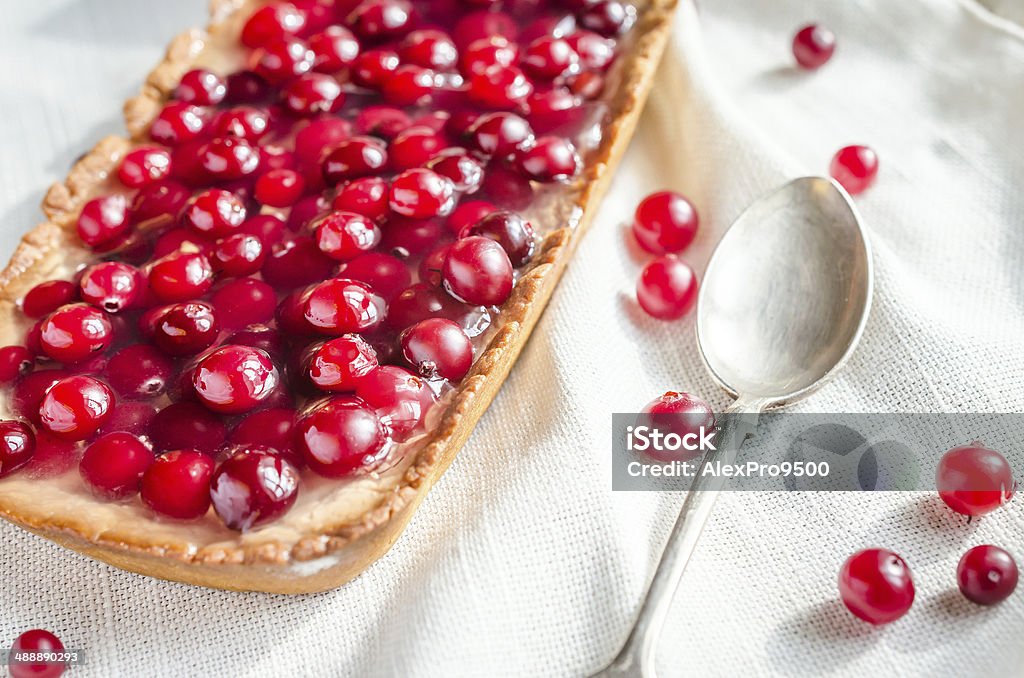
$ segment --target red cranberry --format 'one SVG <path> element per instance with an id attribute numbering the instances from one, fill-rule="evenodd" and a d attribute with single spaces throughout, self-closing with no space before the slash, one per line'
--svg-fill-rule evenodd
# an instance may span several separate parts
<path id="1" fill-rule="evenodd" d="M 604 92 L 605 80 L 604 76 L 594 71 L 584 71 L 568 79 L 566 84 L 569 90 L 575 95 L 587 100 L 595 100 Z"/>
<path id="2" fill-rule="evenodd" d="M 473 147 L 485 155 L 508 156 L 520 149 L 532 146 L 534 142 L 534 134 L 528 122 L 516 114 L 505 112 L 496 112 L 482 116 L 471 126 L 470 131 Z"/>
<path id="3" fill-rule="evenodd" d="M 256 172 L 260 165 L 260 156 L 259 149 L 245 140 L 234 137 L 226 137 L 213 140 L 201 146 L 198 150 L 198 159 L 201 166 L 210 177 L 218 181 L 228 181 L 241 179 Z"/>
<path id="4" fill-rule="evenodd" d="M 41 283 L 29 290 L 22 301 L 22 310 L 25 315 L 31 318 L 38 318 L 50 314 L 58 308 L 76 300 L 78 295 L 78 288 L 73 282 L 60 280 L 54 280 Z"/>
<path id="5" fill-rule="evenodd" d="M 255 197 L 261 204 L 282 208 L 292 206 L 302 195 L 305 188 L 305 183 L 300 173 L 287 169 L 279 169 L 268 172 L 260 177 L 255 184 Z"/>
<path id="6" fill-rule="evenodd" d="M 364 402 L 357 398 L 344 396 L 332 398 L 316 407 L 297 424 L 298 446 L 308 466 L 317 473 L 325 477 L 336 478 L 344 477 L 374 462 L 387 442 L 387 433 L 380 419 Z"/>
<path id="7" fill-rule="evenodd" d="M 383 422 L 388 425 L 396 439 L 402 440 L 419 426 L 434 401 L 433 395 L 429 387 L 423 379 L 403 368 L 394 366 L 383 366 L 371 372 L 358 383 L 357 396 L 374 409 Z"/>
<path id="8" fill-rule="evenodd" d="M 372 89 L 380 89 L 386 81 L 390 79 L 401 63 L 397 53 L 389 50 L 376 49 L 361 53 L 355 60 L 350 70 L 350 77 L 355 84 Z"/>
<path id="9" fill-rule="evenodd" d="M 409 270 L 403 262 L 394 256 L 375 252 L 370 252 L 359 256 L 348 262 L 342 272 L 344 277 L 366 283 L 378 294 L 389 302 L 401 293 L 411 282 L 411 275 Z"/>
<path id="10" fill-rule="evenodd" d="M 696 210 L 690 202 L 680 194 L 669 191 L 664 191 L 651 194 L 640 203 L 636 210 L 632 230 L 638 242 L 644 250 L 658 255 L 681 252 L 689 246 L 696 236 L 699 220 Z"/>
<path id="11" fill-rule="evenodd" d="M 493 65 L 470 77 L 468 95 L 471 101 L 485 108 L 504 110 L 516 108 L 525 102 L 533 90 L 533 86 L 523 73 L 517 67 Z"/>
<path id="12" fill-rule="evenodd" d="M 29 426 L 19 421 L 7 420 L 0 422 L 0 478 L 7 476 L 26 464 L 32 459 L 35 453 L 36 445 L 35 436 Z"/>
<path id="13" fill-rule="evenodd" d="M 169 146 L 177 146 L 196 139 L 202 134 L 207 123 L 206 117 L 202 108 L 186 102 L 171 102 L 167 103 L 151 124 L 149 135 L 154 141 Z"/>
<path id="14" fill-rule="evenodd" d="M 452 34 L 453 39 L 460 50 L 478 40 L 494 36 L 501 36 L 514 43 L 518 37 L 518 26 L 515 20 L 506 13 L 486 10 L 480 10 L 465 14 L 455 25 Z"/>
<path id="15" fill-rule="evenodd" d="M 11 649 L 11 655 L 16 653 L 41 654 L 58 654 L 64 651 L 64 646 L 57 636 L 50 632 L 42 629 L 33 629 L 23 633 L 16 638 Z M 66 662 L 54 660 L 35 662 L 9 662 L 8 667 L 12 678 L 57 678 L 63 674 L 66 668 Z"/>
<path id="16" fill-rule="evenodd" d="M 450 231 L 456 234 L 460 233 L 466 228 L 478 222 L 489 214 L 499 211 L 497 207 L 491 203 L 484 201 L 469 201 L 460 203 L 447 218 L 446 222 Z"/>
<path id="17" fill-rule="evenodd" d="M 513 65 L 519 60 L 518 47 L 499 34 L 474 40 L 463 52 L 460 61 L 460 72 L 467 77 L 471 77 L 481 73 L 490 66 L 508 67 Z"/>
<path id="18" fill-rule="evenodd" d="M 534 203 L 534 189 L 529 179 L 519 172 L 511 168 L 492 164 L 487 172 L 480 191 L 480 198 L 501 205 L 506 209 L 517 210 L 525 209 Z"/>
<path id="19" fill-rule="evenodd" d="M 419 278 L 421 282 L 437 287 L 442 286 L 442 279 L 443 263 L 447 255 L 450 248 L 450 243 L 445 243 L 438 246 L 421 259 L 418 269 Z"/>
<path id="20" fill-rule="evenodd" d="M 543 91 L 535 91 L 528 99 L 527 106 L 529 113 L 528 118 L 535 131 L 539 133 L 564 132 L 581 128 L 588 111 L 581 106 L 580 98 L 566 87 L 559 86 Z"/>
<path id="21" fill-rule="evenodd" d="M 110 416 L 100 430 L 101 434 L 119 432 L 130 433 L 134 435 L 144 435 L 148 429 L 156 413 L 156 409 L 151 402 L 120 402 L 115 407 Z"/>
<path id="22" fill-rule="evenodd" d="M 83 440 L 92 436 L 103 424 L 109 416 L 115 401 L 114 394 L 106 384 L 92 377 L 79 375 L 62 379 L 53 385 L 43 398 L 39 412 L 40 424 L 50 432 L 64 439 Z"/>
<path id="23" fill-rule="evenodd" d="M 213 238 L 223 237 L 237 230 L 245 220 L 246 210 L 244 203 L 234 193 L 221 189 L 211 189 L 198 194 L 189 201 L 182 214 L 181 220 L 183 224 L 202 236 Z"/>
<path id="24" fill-rule="evenodd" d="M 272 84 L 279 85 L 305 73 L 311 70 L 316 56 L 303 41 L 288 37 L 270 43 L 263 47 L 259 48 L 252 53 L 250 62 L 251 68 L 254 72 Z"/>
<path id="25" fill-rule="evenodd" d="M 338 335 L 354 332 L 363 332 L 374 328 L 382 321 L 381 302 L 370 287 L 361 282 L 340 278 L 323 281 L 313 289 L 304 303 L 304 318 L 321 333 Z"/>
<path id="26" fill-rule="evenodd" d="M 583 30 L 573 33 L 565 38 L 580 57 L 582 67 L 591 70 L 603 70 L 610 66 L 616 55 L 616 48 L 615 41 L 601 36 L 590 31 Z"/>
<path id="27" fill-rule="evenodd" d="M 256 48 L 261 47 L 298 33 L 306 26 L 306 17 L 291 2 L 277 2 L 257 9 L 246 22 L 242 29 L 240 40 L 245 47 Z"/>
<path id="28" fill-rule="evenodd" d="M 715 427 L 715 416 L 709 405 L 703 400 L 689 393 L 669 391 L 649 403 L 641 410 L 643 423 L 649 426 L 657 428 L 663 432 L 672 432 L 682 437 L 692 434 L 692 438 L 699 438 L 701 430 L 712 431 Z M 650 449 L 645 453 L 661 462 L 685 461 L 698 455 L 698 451 L 690 452 L 686 450 L 673 451 Z"/>
<path id="29" fill-rule="evenodd" d="M 441 176 L 450 180 L 457 191 L 471 193 L 477 190 L 483 181 L 484 171 L 482 164 L 461 149 L 451 148 L 442 152 L 427 163 L 426 167 Z"/>
<path id="30" fill-rule="evenodd" d="M 385 180 L 378 177 L 366 177 L 361 179 L 354 180 L 343 187 L 335 198 L 332 205 L 334 209 L 356 213 L 375 220 L 380 220 L 388 214 L 388 197 L 389 185 Z"/>
<path id="31" fill-rule="evenodd" d="M 459 325 L 453 321 L 440 318 L 432 318 L 421 321 L 404 331 L 401 337 L 401 342 L 404 358 L 423 376 L 429 378 L 439 377 L 455 381 L 460 380 L 471 368 L 473 356 L 473 347 L 469 338 Z"/>
<path id="32" fill-rule="evenodd" d="M 383 170 L 388 160 L 388 156 L 384 143 L 372 137 L 353 137 L 341 142 L 324 156 L 322 167 L 323 177 L 328 184 L 334 185 L 346 180 L 375 174 Z"/>
<path id="33" fill-rule="evenodd" d="M 193 69 L 183 75 L 174 93 L 174 97 L 180 101 L 201 106 L 217 105 L 223 101 L 227 93 L 227 88 L 224 80 L 212 72 L 201 69 Z"/>
<path id="34" fill-rule="evenodd" d="M 128 398 L 149 398 L 157 396 L 165 392 L 172 375 L 174 367 L 171 360 L 151 346 L 144 344 L 135 344 L 122 349 L 112 356 L 107 364 L 106 375 L 109 383 L 120 396 Z"/>
<path id="35" fill-rule="evenodd" d="M 289 82 L 283 93 L 284 101 L 287 108 L 297 115 L 312 116 L 322 113 L 333 113 L 339 110 L 344 102 L 345 97 L 340 85 L 332 76 L 320 73 L 308 73 Z"/>
<path id="36" fill-rule="evenodd" d="M 698 287 L 697 279 L 692 269 L 686 264 L 672 255 L 666 255 L 651 262 L 644 267 L 637 285 L 637 299 L 643 310 L 653 317 L 664 320 L 672 320 L 681 318 L 693 308 L 696 302 Z"/>
<path id="37" fill-rule="evenodd" d="M 581 166 L 581 160 L 573 144 L 567 140 L 560 137 L 549 136 L 539 138 L 532 147 L 520 149 L 516 153 L 516 164 L 520 171 L 531 180 L 548 183 L 558 181 L 565 181 L 575 177 Z"/>
<path id="38" fill-rule="evenodd" d="M 33 363 L 33 357 L 31 352 L 23 346 L 17 345 L 12 345 L 0 348 L 0 384 L 4 384 L 12 382 L 19 377 L 31 370 Z"/>
<path id="39" fill-rule="evenodd" d="M 533 77 L 546 80 L 552 80 L 565 74 L 578 70 L 580 58 L 569 42 L 564 39 L 548 36 L 543 36 L 530 43 L 525 52 L 521 62 L 524 70 Z"/>
<path id="40" fill-rule="evenodd" d="M 104 262 L 92 266 L 85 271 L 80 281 L 81 299 L 110 313 L 116 313 L 131 306 L 140 293 L 141 276 L 138 270 L 131 266 L 118 262 Z"/>
<path id="41" fill-rule="evenodd" d="M 458 237 L 481 236 L 486 237 L 498 242 L 505 251 L 514 267 L 522 266 L 532 258 L 536 244 L 536 237 L 532 226 L 520 216 L 511 212 L 494 212 L 462 230 Z"/>
<path id="42" fill-rule="evenodd" d="M 249 325 L 268 322 L 273 319 L 277 304 L 276 294 L 272 286 L 263 281 L 252 278 L 240 278 L 228 282 L 218 288 L 211 297 L 211 302 L 218 311 L 218 318 L 223 328 L 231 330 L 245 327 Z"/>
<path id="43" fill-rule="evenodd" d="M 289 230 L 297 232 L 305 232 L 309 223 L 319 216 L 327 212 L 329 206 L 324 197 L 320 195 L 310 195 L 301 199 L 292 207 L 288 216 L 287 225 Z"/>
<path id="44" fill-rule="evenodd" d="M 848 193 L 852 195 L 860 194 L 874 183 L 878 170 L 879 164 L 877 155 L 870 147 L 859 145 L 852 145 L 840 149 L 833 158 L 830 167 L 830 175 L 839 182 Z"/>
<path id="45" fill-rule="evenodd" d="M 215 270 L 226 276 L 233 277 L 246 276 L 258 272 L 267 257 L 261 238 L 247 233 L 237 233 L 217 241 L 210 258 L 211 264 Z"/>
<path id="46" fill-rule="evenodd" d="M 434 90 L 437 83 L 437 77 L 435 71 L 412 65 L 403 65 L 398 68 L 384 81 L 382 89 L 385 100 L 393 104 L 403 106 L 411 106 L 423 102 Z"/>
<path id="47" fill-rule="evenodd" d="M 355 127 L 359 134 L 372 136 L 390 140 L 396 137 L 413 124 L 410 116 L 400 109 L 393 106 L 381 105 L 366 106 L 359 111 L 354 122 Z"/>
<path id="48" fill-rule="evenodd" d="M 439 70 L 447 70 L 454 66 L 457 59 L 457 51 L 455 45 L 447 34 L 439 30 L 423 29 L 411 32 L 402 41 L 399 46 L 399 54 L 403 62 Z"/>
<path id="49" fill-rule="evenodd" d="M 185 228 L 172 228 L 158 237 L 153 246 L 152 255 L 154 259 L 161 258 L 182 251 L 193 252 L 197 251 L 207 255 L 211 250 L 211 243 L 204 237 L 199 235 L 193 230 Z"/>
<path id="50" fill-rule="evenodd" d="M 41 348 L 46 355 L 55 360 L 65 363 L 75 363 L 80 362 L 108 348 L 113 340 L 113 328 L 105 313 L 83 302 L 64 306 L 52 313 L 40 326 L 39 340 Z"/>
<path id="51" fill-rule="evenodd" d="M 123 184 L 130 188 L 141 188 L 168 177 L 171 170 L 171 156 L 165 149 L 144 146 L 134 149 L 126 154 L 122 160 L 118 170 L 118 177 Z"/>
<path id="52" fill-rule="evenodd" d="M 1017 586 L 1019 574 L 1017 565 L 1011 554 L 1003 549 L 993 545 L 979 545 L 968 550 L 960 560 L 957 570 L 958 585 L 963 595 L 974 603 L 981 605 L 994 605 L 1004 600 L 1011 595 Z"/>
<path id="53" fill-rule="evenodd" d="M 227 459 L 223 461 L 211 478 L 209 493 L 214 510 L 229 529 L 244 531 L 276 520 L 290 509 L 299 494 L 299 471 L 286 459 L 276 454 L 268 447 L 256 445 L 240 449 Z"/>
<path id="54" fill-rule="evenodd" d="M 46 369 L 29 373 L 18 380 L 11 393 L 11 409 L 13 414 L 30 420 L 34 423 L 38 423 L 39 407 L 46 393 L 53 384 L 69 375 L 68 371 L 57 369 Z"/>
<path id="55" fill-rule="evenodd" d="M 323 254 L 318 248 L 312 238 L 303 237 L 275 246 L 272 250 L 262 269 L 262 275 L 266 281 L 278 288 L 292 288 L 323 280 L 331 275 L 335 262 Z"/>
<path id="56" fill-rule="evenodd" d="M 471 304 L 484 306 L 499 305 L 505 302 L 511 294 L 513 283 L 513 269 L 509 258 L 501 246 L 492 240 L 477 235 L 458 240 L 452 246 L 442 268 L 445 289 L 456 298 Z"/>
<path id="57" fill-rule="evenodd" d="M 181 520 L 197 519 L 206 514 L 210 506 L 210 481 L 214 471 L 214 460 L 197 450 L 176 450 L 157 457 L 143 475 L 141 483 L 141 494 L 143 502 L 152 510 L 162 515 Z"/>
<path id="58" fill-rule="evenodd" d="M 152 342 L 163 352 L 173 356 L 178 356 L 195 354 L 213 344 L 219 332 L 219 324 L 213 308 L 206 302 L 194 301 L 174 305 L 158 310 L 155 317 L 151 337 Z"/>
<path id="59" fill-rule="evenodd" d="M 220 447 L 226 438 L 227 433 L 225 425 L 222 419 L 198 403 L 184 401 L 171 404 L 158 412 L 149 426 L 148 433 L 156 449 L 165 451 L 186 448 L 192 448 L 211 454 Z"/>
<path id="60" fill-rule="evenodd" d="M 348 121 L 337 118 L 322 118 L 324 119 L 313 120 L 298 131 L 295 138 L 295 152 L 300 161 L 309 165 L 314 165 L 319 163 L 326 149 L 332 148 L 336 145 L 349 137 L 351 133 L 351 125 Z"/>
<path id="61" fill-rule="evenodd" d="M 1004 456 L 998 452 L 975 443 L 954 448 L 945 453 L 938 463 L 936 474 L 936 485 L 940 496 L 945 503 L 956 512 L 970 516 L 983 515 L 997 509 L 1013 497 L 1016 487 L 1012 470 Z"/>
<path id="62" fill-rule="evenodd" d="M 383 236 L 380 248 L 391 253 L 400 258 L 406 258 L 419 256 L 429 251 L 444 235 L 443 227 L 439 219 L 405 219 L 396 215 L 389 220 Z"/>
<path id="63" fill-rule="evenodd" d="M 422 219 L 449 213 L 454 205 L 454 186 L 450 180 L 424 167 L 403 171 L 392 182 L 389 195 L 389 205 L 392 211 L 403 216 Z"/>
<path id="64" fill-rule="evenodd" d="M 256 143 L 269 131 L 270 121 L 269 116 L 265 110 L 248 106 L 242 106 L 221 111 L 214 119 L 211 130 L 214 136 L 223 137 L 233 137 Z"/>
<path id="65" fill-rule="evenodd" d="M 251 235 L 256 237 L 267 247 L 277 244 L 282 240 L 285 230 L 285 223 L 278 217 L 271 215 L 257 215 L 245 221 L 239 229 L 241 233 Z"/>
<path id="66" fill-rule="evenodd" d="M 244 346 L 230 345 L 221 347 L 204 357 L 199 363 L 193 374 L 193 385 L 201 402 L 214 411 L 225 414 L 238 414 L 252 410 L 265 400 L 277 386 L 279 381 L 278 371 L 269 356 L 261 350 Z"/>
<path id="67" fill-rule="evenodd" d="M 155 459 L 153 453 L 137 436 L 123 432 L 115 432 L 101 436 L 86 449 L 79 466 L 80 473 L 83 478 L 95 492 L 108 499 L 122 499 L 133 495 L 138 492 L 142 476 Z"/>
<path id="68" fill-rule="evenodd" d="M 395 330 L 400 331 L 422 320 L 432 317 L 446 317 L 450 319 L 456 317 L 462 305 L 444 292 L 430 285 L 421 282 L 413 285 L 401 292 L 389 306 L 387 318 L 387 326 Z"/>
<path id="69" fill-rule="evenodd" d="M 236 445 L 264 445 L 276 450 L 295 464 L 299 459 L 294 454 L 293 448 L 296 413 L 292 408 L 268 408 L 253 413 L 242 419 L 231 434 L 230 441 Z"/>
<path id="70" fill-rule="evenodd" d="M 874 548 L 860 551 L 851 556 L 843 565 L 839 575 L 839 589 L 844 604 L 858 618 L 876 625 L 886 624 L 900 618 L 911 608 L 915 595 L 915 589 L 909 568 L 898 555 L 888 550 Z"/>
<path id="71" fill-rule="evenodd" d="M 356 33 L 363 37 L 372 38 L 384 38 L 403 34 L 412 28 L 414 22 L 413 7 L 407 0 L 362 0 L 346 19 L 346 23 L 350 25 Z"/>
<path id="72" fill-rule="evenodd" d="M 359 380 L 378 367 L 378 360 L 374 349 L 358 335 L 352 334 L 329 340 L 315 350 L 309 361 L 308 373 L 311 381 L 323 391 L 348 392 L 355 391 Z"/>
<path id="73" fill-rule="evenodd" d="M 419 126 L 413 126 L 399 133 L 389 145 L 389 154 L 392 168 L 396 170 L 405 170 L 423 165 L 447 146 L 446 141 L 442 135 L 427 127 Z"/>
<path id="74" fill-rule="evenodd" d="M 353 64 L 360 52 L 360 46 L 354 35 L 347 28 L 337 25 L 327 26 L 324 31 L 311 36 L 308 41 L 309 47 L 314 55 L 314 70 L 323 73 L 334 73 Z"/>
<path id="75" fill-rule="evenodd" d="M 231 74 L 226 79 L 227 93 L 223 103 L 228 104 L 248 104 L 259 103 L 268 98 L 270 91 L 270 85 L 260 76 L 249 70 L 244 70 Z"/>
<path id="76" fill-rule="evenodd" d="M 181 184 L 170 180 L 164 180 L 144 187 L 137 192 L 130 207 L 133 223 L 141 223 L 159 218 L 165 218 L 170 215 L 175 217 L 191 196 L 191 191 Z"/>
<path id="77" fill-rule="evenodd" d="M 580 22 L 583 27 L 609 37 L 620 34 L 630 27 L 635 19 L 635 9 L 631 6 L 618 0 L 607 0 L 591 4 L 584 10 L 580 17 Z"/>
<path id="78" fill-rule="evenodd" d="M 337 261 L 346 261 L 375 248 L 380 243 L 381 231 L 372 220 L 354 212 L 333 212 L 314 223 L 316 244 L 324 254 Z"/>
<path id="79" fill-rule="evenodd" d="M 793 38 L 792 50 L 799 67 L 810 70 L 816 69 L 828 62 L 834 53 L 836 40 L 833 32 L 826 27 L 815 24 L 811 24 L 801 28 Z"/>
<path id="80" fill-rule="evenodd" d="M 109 195 L 91 200 L 84 205 L 77 221 L 77 232 L 82 241 L 87 245 L 94 248 L 110 243 L 126 233 L 130 226 L 128 218 L 128 206 L 127 199 L 122 195 Z"/>
<path id="81" fill-rule="evenodd" d="M 185 301 L 199 297 L 208 291 L 213 281 L 213 268 L 204 254 L 179 251 L 161 258 L 151 266 L 148 278 L 150 290 L 161 300 L 167 302 Z"/>

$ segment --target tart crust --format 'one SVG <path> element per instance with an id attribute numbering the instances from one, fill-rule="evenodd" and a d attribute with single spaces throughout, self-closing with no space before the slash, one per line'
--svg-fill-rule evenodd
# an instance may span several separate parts
<path id="1" fill-rule="evenodd" d="M 495 331 L 470 372 L 449 397 L 433 429 L 412 452 L 409 463 L 381 482 L 366 509 L 355 516 L 312 515 L 297 538 L 250 542 L 238 536 L 197 548 L 187 537 L 191 525 L 170 526 L 145 518 L 121 520 L 98 531 L 89 511 L 60 502 L 43 505 L 28 492 L 10 491 L 9 478 L 0 482 L 0 517 L 71 549 L 126 570 L 160 578 L 216 588 L 284 593 L 305 593 L 331 589 L 351 580 L 385 553 L 397 539 L 429 489 L 445 471 L 496 394 L 540 316 L 579 241 L 594 216 L 637 123 L 667 39 L 677 0 L 650 0 L 640 5 L 630 44 L 617 62 L 618 84 L 608 101 L 611 120 L 605 121 L 600 146 L 592 153 L 567 212 L 578 207 L 579 220 L 549 232 L 495 322 Z M 0 277 L 0 340 L 12 342 L 25 327 L 15 301 L 38 282 L 69 273 L 90 255 L 77 240 L 74 225 L 83 203 L 100 192 L 126 151 L 145 138 L 146 130 L 183 73 L 198 64 L 224 56 L 210 52 L 261 0 L 212 0 L 209 28 L 184 32 L 170 43 L 164 60 L 150 73 L 140 93 L 124 104 L 125 122 L 131 138 L 106 137 L 73 166 L 64 182 L 50 187 L 41 206 L 47 220 L 25 235 Z M 86 500 L 100 510 L 100 501 Z"/>

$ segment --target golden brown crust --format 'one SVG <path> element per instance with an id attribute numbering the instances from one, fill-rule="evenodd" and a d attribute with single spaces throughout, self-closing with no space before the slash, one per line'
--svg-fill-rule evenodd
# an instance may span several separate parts
<path id="1" fill-rule="evenodd" d="M 26 517 L 0 495 L 0 516 L 66 546 L 125 569 L 162 578 L 221 588 L 292 593 L 316 591 L 335 587 L 357 575 L 392 545 L 429 489 L 444 472 L 499 389 L 539 317 L 578 242 L 591 221 L 635 127 L 667 37 L 676 0 L 652 0 L 641 10 L 633 44 L 618 67 L 622 76 L 611 104 L 611 122 L 605 126 L 603 142 L 590 161 L 575 202 L 580 209 L 579 221 L 547 234 L 537 257 L 515 288 L 500 316 L 495 334 L 471 371 L 455 391 L 441 419 L 393 491 L 383 493 L 378 504 L 355 520 L 324 524 L 293 543 L 222 543 L 196 550 L 185 544 L 133 541 L 114 534 L 93 535 L 77 515 Z M 0 273 L 0 312 L 9 312 L 14 299 L 43 278 L 69 249 L 82 249 L 75 243 L 72 225 L 83 203 L 95 194 L 133 142 L 109 136 L 75 164 L 64 183 L 52 186 L 42 205 L 48 221 L 26 235 L 6 269 Z M 239 11 L 253 5 L 256 0 L 212 0 L 210 28 L 185 32 L 172 41 L 163 60 L 150 74 L 139 95 L 125 103 L 125 121 L 132 138 L 140 139 L 181 75 L 193 65 L 212 35 Z M 314 567 L 298 569 L 285 566 L 312 561 Z"/>

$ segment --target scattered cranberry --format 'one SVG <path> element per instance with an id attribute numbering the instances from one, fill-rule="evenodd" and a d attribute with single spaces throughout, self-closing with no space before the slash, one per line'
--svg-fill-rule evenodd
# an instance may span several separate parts
<path id="1" fill-rule="evenodd" d="M 33 629 L 23 633 L 16 638 L 11 649 L 11 655 L 8 660 L 8 668 L 12 678 L 57 678 L 63 674 L 66 668 L 66 663 L 62 661 L 36 662 L 23 662 L 11 661 L 16 653 L 41 654 L 50 653 L 62 653 L 65 648 L 59 638 L 51 632 L 41 629 Z"/>
<path id="2" fill-rule="evenodd" d="M 113 341 L 113 327 L 104 312 L 84 303 L 76 303 L 60 307 L 40 324 L 40 348 L 52 359 L 65 363 L 77 363 L 107 349 Z"/>
<path id="3" fill-rule="evenodd" d="M 693 308 L 696 302 L 698 287 L 696 276 L 689 266 L 672 255 L 666 255 L 651 262 L 644 268 L 637 285 L 637 299 L 643 310 L 653 317 L 664 320 L 672 320 L 682 318 Z"/>
<path id="4" fill-rule="evenodd" d="M 471 368 L 473 356 L 473 347 L 469 338 L 460 326 L 453 321 L 440 318 L 433 318 L 421 321 L 404 331 L 401 336 L 401 341 L 404 358 L 423 376 L 427 378 L 439 377 L 454 381 L 460 380 Z"/>
<path id="5" fill-rule="evenodd" d="M 669 191 L 664 191 L 651 194 L 642 201 L 637 208 L 632 226 L 632 231 L 642 249 L 657 255 L 683 252 L 695 238 L 699 223 L 698 214 L 692 204 L 682 195 Z"/>
<path id="6" fill-rule="evenodd" d="M 833 32 L 826 27 L 815 24 L 811 24 L 801 28 L 794 36 L 792 46 L 793 55 L 801 68 L 812 70 L 819 68 L 830 60 L 834 52 L 836 40 Z"/>
<path id="7" fill-rule="evenodd" d="M 78 289 L 74 283 L 62 280 L 54 280 L 41 283 L 29 290 L 22 301 L 22 311 L 28 318 L 40 318 L 77 299 Z"/>
<path id="8" fill-rule="evenodd" d="M 80 292 L 82 300 L 100 308 L 109 313 L 116 313 L 130 307 L 140 293 L 141 276 L 138 270 L 124 263 L 112 261 L 93 265 L 85 271 L 80 280 Z"/>
<path id="9" fill-rule="evenodd" d="M 657 428 L 661 431 L 674 433 L 682 437 L 692 434 L 694 439 L 699 439 L 701 429 L 707 432 L 714 431 L 716 423 L 714 413 L 708 404 L 702 399 L 689 393 L 669 391 L 648 403 L 641 411 L 644 424 Z M 699 451 L 690 452 L 686 450 L 675 451 L 657 450 L 652 448 L 646 453 L 659 461 L 668 462 L 679 460 L 682 453 L 684 460 L 697 456 Z"/>
<path id="10" fill-rule="evenodd" d="M 858 145 L 852 145 L 840 149 L 833 158 L 830 167 L 830 175 L 839 182 L 850 195 L 859 195 L 874 183 L 878 170 L 879 162 L 876 154 L 870 147 Z"/>
<path id="11" fill-rule="evenodd" d="M 968 550 L 960 560 L 957 570 L 958 585 L 963 595 L 971 601 L 980 605 L 994 605 L 1004 600 L 1011 595 L 1017 586 L 1019 573 L 1017 565 L 1011 554 L 1003 549 L 993 545 L 979 545 Z"/>
<path id="12" fill-rule="evenodd" d="M 0 478 L 6 477 L 29 462 L 34 457 L 36 446 L 35 435 L 27 425 L 19 421 L 3 420 L 0 423 Z"/>
<path id="13" fill-rule="evenodd" d="M 33 357 L 31 352 L 23 346 L 15 345 L 0 347 L 0 384 L 6 384 L 12 382 L 20 376 L 31 370 L 33 362 Z"/>
<path id="14" fill-rule="evenodd" d="M 197 450 L 175 450 L 157 457 L 144 473 L 141 483 L 141 494 L 143 502 L 155 512 L 175 519 L 188 520 L 199 518 L 206 514 L 210 506 L 210 480 L 214 471 L 214 460 Z"/>
<path id="15" fill-rule="evenodd" d="M 389 426 L 394 437 L 401 441 L 419 426 L 434 401 L 432 391 L 423 379 L 401 367 L 386 365 L 374 370 L 360 380 L 355 394 L 376 411 L 381 420 Z"/>
<path id="16" fill-rule="evenodd" d="M 246 346 L 228 345 L 217 349 L 203 358 L 193 372 L 192 383 L 201 402 L 214 411 L 227 414 L 239 414 L 253 410 L 269 397 L 280 381 L 278 372 L 269 356 L 262 350 Z"/>
<path id="17" fill-rule="evenodd" d="M 171 171 L 171 156 L 166 150 L 152 147 L 139 147 L 127 153 L 120 164 L 118 171 L 118 177 L 123 184 L 130 188 L 141 188 L 168 177 Z"/>
<path id="18" fill-rule="evenodd" d="M 327 401 L 315 408 L 298 422 L 297 431 L 300 451 L 309 467 L 322 476 L 333 478 L 344 477 L 372 463 L 382 451 L 387 441 L 386 430 L 377 415 L 359 398 L 340 396 Z"/>
<path id="19" fill-rule="evenodd" d="M 95 492 L 108 499 L 122 499 L 138 493 L 142 476 L 154 460 L 154 453 L 136 436 L 125 432 L 114 432 L 101 436 L 87 448 L 80 463 L 79 469 L 82 477 Z"/>
<path id="20" fill-rule="evenodd" d="M 263 525 L 277 519 L 289 510 L 298 496 L 299 484 L 299 472 L 290 462 L 266 446 L 249 446 L 239 450 L 223 462 L 212 476 L 209 492 L 213 508 L 228 528 L 242 531 Z"/>
<path id="21" fill-rule="evenodd" d="M 1016 487 L 1012 470 L 1002 453 L 974 444 L 954 448 L 945 453 L 938 463 L 936 474 L 936 485 L 940 496 L 945 503 L 956 512 L 970 516 L 983 515 L 997 509 L 1013 497 Z"/>
<path id="22" fill-rule="evenodd" d="M 83 440 L 92 436 L 103 424 L 109 416 L 113 408 L 115 400 L 113 392 L 105 383 L 89 376 L 79 375 L 62 379 L 51 386 L 42 400 L 39 410 L 39 419 L 42 426 L 52 433 L 62 438 L 72 440 Z"/>
<path id="23" fill-rule="evenodd" d="M 502 247 L 491 239 L 479 236 L 470 236 L 459 240 L 453 244 L 444 263 L 443 270 L 443 281 L 446 290 L 457 298 L 471 304 L 489 306 L 503 304 L 511 294 L 513 283 L 513 269 L 509 258 Z"/>
<path id="24" fill-rule="evenodd" d="M 371 219 L 353 212 L 340 211 L 331 213 L 314 223 L 316 244 L 322 253 L 337 261 L 348 261 L 375 248 L 380 243 L 381 231 Z"/>
<path id="25" fill-rule="evenodd" d="M 115 240 L 126 232 L 130 226 L 128 218 L 128 204 L 126 198 L 122 195 L 110 195 L 91 200 L 83 206 L 77 222 L 77 230 L 80 238 L 87 245 L 95 248 Z"/>
<path id="26" fill-rule="evenodd" d="M 873 548 L 854 553 L 843 565 L 839 575 L 839 589 L 844 604 L 857 617 L 872 624 L 879 625 L 886 624 L 901 618 L 910 608 L 915 598 L 915 589 L 909 568 L 898 555 L 888 550 Z"/>

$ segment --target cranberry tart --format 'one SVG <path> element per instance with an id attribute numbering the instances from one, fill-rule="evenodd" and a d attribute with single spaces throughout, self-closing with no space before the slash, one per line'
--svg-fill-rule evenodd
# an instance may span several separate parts
<path id="1" fill-rule="evenodd" d="M 129 137 L 103 139 L 44 199 L 47 221 L 25 236 L 0 280 L 0 515 L 13 523 L 102 561 L 147 575 L 213 587 L 291 593 L 330 589 L 354 577 L 389 548 L 494 397 L 562 273 L 631 135 L 665 43 L 675 0 L 213 0 L 210 28 L 181 34 L 125 111 Z"/>

